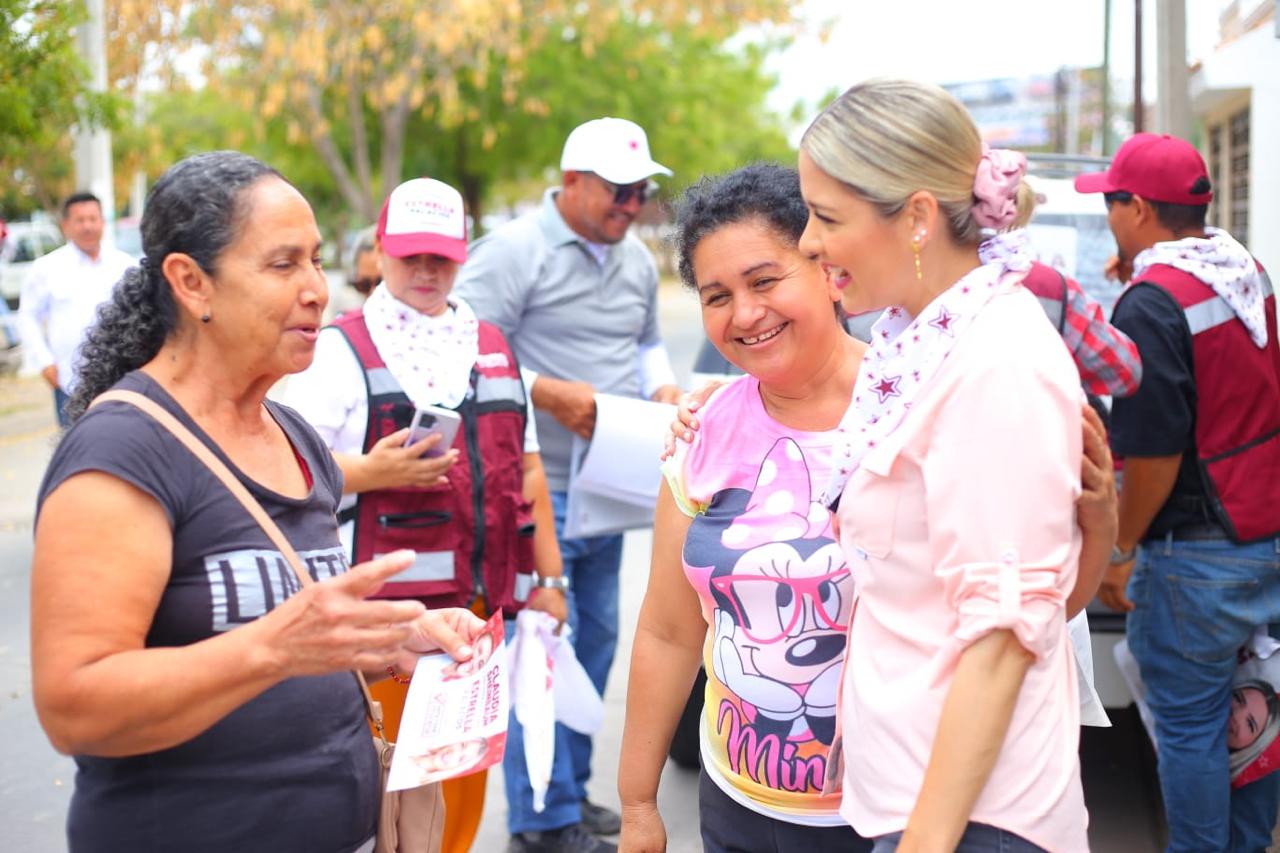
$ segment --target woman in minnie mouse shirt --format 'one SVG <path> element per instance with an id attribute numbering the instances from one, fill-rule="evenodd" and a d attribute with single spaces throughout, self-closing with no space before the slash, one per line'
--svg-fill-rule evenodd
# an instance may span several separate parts
<path id="1" fill-rule="evenodd" d="M 665 850 L 665 830 L 656 809 L 656 793 L 670 738 L 701 662 L 708 673 L 701 736 L 703 774 L 699 794 L 702 842 L 706 851 L 871 850 L 870 840 L 859 837 L 838 813 L 839 796 L 821 793 L 834 732 L 837 690 L 853 596 L 851 572 L 831 532 L 829 511 L 814 498 L 834 468 L 837 425 L 846 407 L 865 345 L 845 333 L 835 310 L 840 295 L 817 264 L 801 255 L 796 245 L 807 218 L 795 169 L 757 164 L 692 188 L 683 200 L 677 219 L 681 276 L 699 295 L 706 334 L 726 358 L 747 373 L 720 390 L 705 408 L 698 436 L 667 463 L 656 515 L 652 571 L 634 643 L 619 784 L 623 813 L 622 851 Z"/>

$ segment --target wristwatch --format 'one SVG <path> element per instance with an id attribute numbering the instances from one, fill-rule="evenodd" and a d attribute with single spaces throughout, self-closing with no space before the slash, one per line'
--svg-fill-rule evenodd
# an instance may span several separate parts
<path id="1" fill-rule="evenodd" d="M 570 584 L 569 578 L 563 575 L 553 576 L 541 576 L 537 576 L 534 584 L 535 588 L 544 589 L 556 589 L 566 593 L 569 590 Z"/>
<path id="2" fill-rule="evenodd" d="M 1117 544 L 1113 548 L 1111 553 L 1110 564 L 1115 565 L 1126 563 L 1134 559 L 1136 555 L 1137 545 L 1126 551 L 1122 551 Z"/>

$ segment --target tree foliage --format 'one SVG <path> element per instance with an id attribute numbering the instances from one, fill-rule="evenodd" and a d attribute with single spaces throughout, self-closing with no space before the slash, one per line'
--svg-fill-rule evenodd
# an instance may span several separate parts
<path id="1" fill-rule="evenodd" d="M 674 186 L 682 186 L 704 174 L 724 171 L 754 159 L 789 159 L 792 155 L 779 119 L 768 111 L 765 99 L 773 83 L 762 67 L 771 43 L 727 49 L 719 35 L 688 26 L 674 27 L 619 18 L 589 39 L 572 27 L 523 59 L 526 91 L 539 93 L 529 110 L 507 104 L 500 85 L 462 86 L 460 96 L 469 107 L 466 119 L 445 123 L 424 119 L 411 125 L 410 138 L 428 140 L 407 153 L 406 167 L 417 173 L 435 174 L 457 183 L 476 215 L 495 187 L 545 180 L 557 165 L 565 137 L 578 123 L 604 115 L 626 117 L 646 128 L 655 157 L 675 171 Z M 495 65 L 510 60 L 494 56 Z"/>
<path id="2" fill-rule="evenodd" d="M 549 162 L 569 127 L 606 111 L 641 120 L 658 140 L 672 139 L 672 150 L 698 148 L 697 135 L 708 134 L 705 152 L 733 137 L 726 128 L 698 126 L 715 105 L 729 102 L 745 111 L 734 118 L 760 142 L 765 123 L 758 114 L 769 84 L 757 55 L 735 56 L 722 47 L 724 40 L 747 25 L 789 21 L 793 0 L 414 0 L 283 0 L 230 7 L 212 2 L 192 22 L 210 46 L 209 80 L 234 83 L 239 105 L 269 123 L 283 123 L 289 144 L 312 147 L 329 171 L 338 193 L 359 218 L 371 220 L 382 197 L 411 169 L 458 181 L 476 206 L 497 179 L 516 178 Z M 738 88 L 733 103 L 723 88 Z M 665 129 L 686 122 L 682 131 Z"/>
<path id="3" fill-rule="evenodd" d="M 79 122 L 103 123 L 112 121 L 114 100 L 87 91 L 88 74 L 76 51 L 75 28 L 83 18 L 83 6 L 67 0 L 0 0 L 0 200 L 11 213 L 25 213 L 37 207 L 52 207 L 72 179 L 69 161 L 71 128 Z"/>
<path id="4" fill-rule="evenodd" d="M 230 0 L 105 0 L 109 80 L 124 117 L 114 130 L 117 199 L 126 200 L 135 170 L 152 180 L 172 162 L 197 151 L 228 146 L 257 155 L 285 173 L 306 194 L 330 229 L 370 222 L 386 192 L 406 176 L 429 174 L 458 185 L 478 219 L 488 203 L 527 196 L 553 177 L 565 135 L 579 122 L 602 115 L 626 116 L 647 128 L 656 157 L 677 172 L 674 186 L 752 159 L 791 157 L 780 119 L 766 109 L 765 98 L 773 83 L 763 63 L 794 27 L 791 0 L 282 0 L 267 4 Z M 71 96 L 23 95 L 44 107 L 43 137 L 23 137 L 14 149 L 45 176 L 45 208 L 71 186 L 70 124 L 74 121 L 84 78 L 74 52 L 74 0 L 0 0 L 6 22 L 50 14 L 46 28 L 59 35 L 43 43 Z M 0 99 L 14 96 L 6 87 L 18 74 L 0 71 Z M 734 39 L 745 27 L 754 29 L 753 41 Z M 0 121 L 23 113 L 1 107 Z M 5 70 L 16 53 L 10 48 L 0 63 Z"/>

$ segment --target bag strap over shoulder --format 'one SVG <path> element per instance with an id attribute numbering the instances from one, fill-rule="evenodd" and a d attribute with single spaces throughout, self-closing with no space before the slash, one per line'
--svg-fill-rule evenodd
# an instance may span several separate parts
<path id="1" fill-rule="evenodd" d="M 89 409 L 105 402 L 121 402 L 138 408 L 179 440 L 232 494 L 261 528 L 291 566 L 301 586 L 305 587 L 315 583 L 296 551 L 276 524 L 243 484 L 216 454 L 173 415 L 151 399 L 137 392 L 117 389 L 102 393 L 90 405 Z M 367 713 L 383 743 L 389 746 L 385 736 L 380 703 L 373 700 L 364 675 L 358 670 L 352 670 L 360 687 Z"/>

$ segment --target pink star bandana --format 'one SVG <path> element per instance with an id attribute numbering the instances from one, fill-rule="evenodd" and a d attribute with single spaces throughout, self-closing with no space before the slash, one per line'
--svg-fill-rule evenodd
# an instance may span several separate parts
<path id="1" fill-rule="evenodd" d="M 470 385 L 470 374 L 478 356 L 478 321 L 471 308 L 457 297 L 450 297 L 450 307 L 439 317 L 429 316 L 393 297 L 383 283 L 374 289 L 364 306 L 363 312 L 372 342 L 388 368 L 415 406 L 441 406 L 453 409 L 462 402 Z"/>
<path id="2" fill-rule="evenodd" d="M 1254 344 L 1261 349 L 1267 345 L 1265 301 L 1268 294 L 1254 260 L 1248 251 L 1225 231 L 1210 227 L 1205 229 L 1209 238 L 1186 238 L 1177 241 L 1161 242 L 1139 253 L 1134 260 L 1132 281 L 1137 281 L 1148 267 L 1160 264 L 1171 266 L 1194 276 L 1210 287 L 1229 307 L 1247 329 Z"/>
<path id="3" fill-rule="evenodd" d="M 996 236 L 983 243 L 978 252 L 984 262 L 929 303 L 916 318 L 899 306 L 888 307 L 872 328 L 872 339 L 859 370 L 851 405 L 840 424 L 837 455 L 830 480 L 818 500 L 829 507 L 842 492 L 848 480 L 866 454 L 887 438 L 909 413 L 913 400 L 924 390 L 971 323 L 994 296 L 1017 286 L 1030 267 L 1031 257 L 1025 251 L 1025 241 L 1016 233 Z"/>

